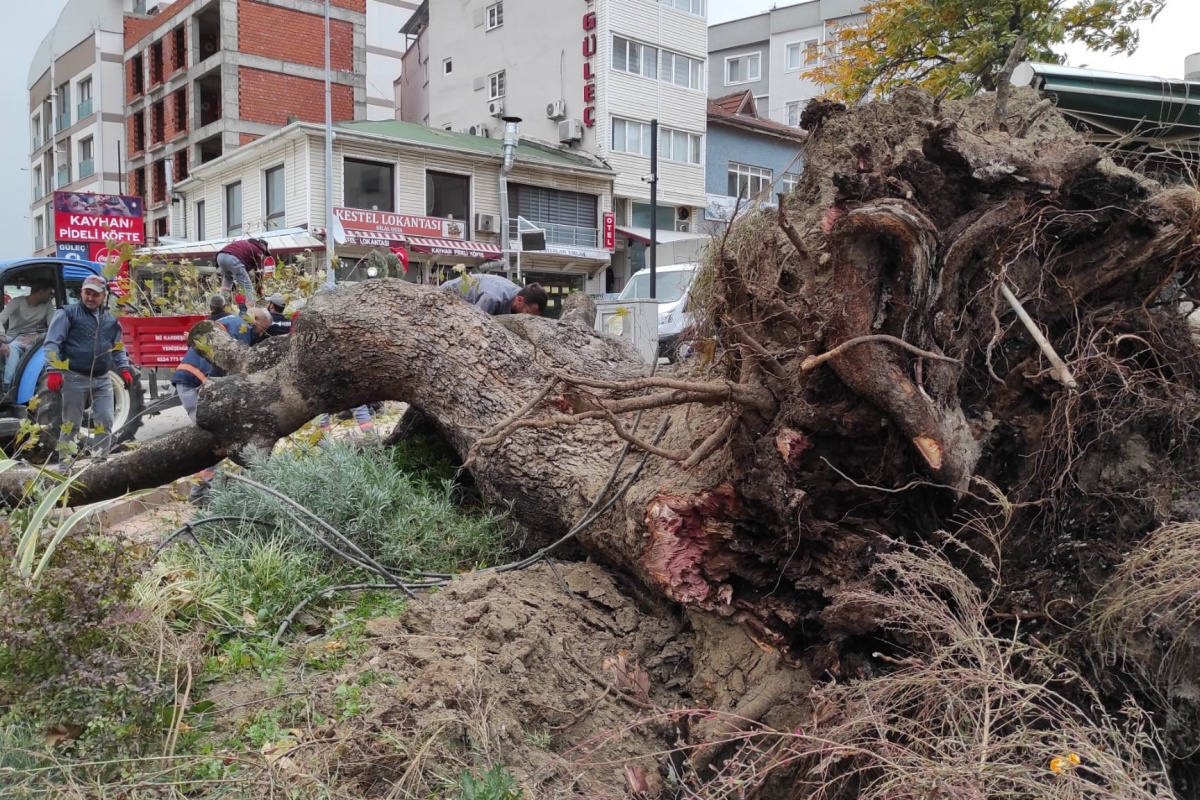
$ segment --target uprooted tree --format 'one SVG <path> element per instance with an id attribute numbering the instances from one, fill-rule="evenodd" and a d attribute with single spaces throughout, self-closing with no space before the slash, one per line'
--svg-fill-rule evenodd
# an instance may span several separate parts
<path id="1" fill-rule="evenodd" d="M 821 102 L 809 107 L 804 180 L 777 209 L 746 214 L 713 242 L 695 299 L 703 309 L 693 357 L 678 370 L 653 374 L 622 341 L 593 332 L 584 307 L 559 320 L 487 317 L 452 295 L 393 280 L 316 296 L 290 336 L 247 349 L 214 331 L 206 337 L 227 373 L 201 390 L 197 426 L 86 469 L 76 500 L 93 500 L 180 477 L 251 448 L 268 448 L 318 414 L 379 400 L 406 401 L 431 419 L 468 464 L 486 499 L 508 502 L 537 545 L 555 541 L 603 497 L 623 491 L 611 509 L 578 536 L 579 545 L 671 601 L 739 623 L 759 642 L 819 675 L 854 675 L 878 644 L 879 608 L 845 600 L 870 581 L 873 563 L 896 542 L 953 541 L 1005 565 L 1000 617 L 1041 619 L 1046 635 L 1066 635 L 1125 548 L 1166 520 L 1194 517 L 1200 353 L 1186 317 L 1199 261 L 1200 194 L 1188 186 L 1165 187 L 1115 165 L 1031 96 L 1017 94 L 997 113 L 993 96 L 943 104 L 910 90 L 852 110 Z M 996 550 L 977 522 L 1009 520 Z M 24 476 L 1 476 L 15 495 Z"/>

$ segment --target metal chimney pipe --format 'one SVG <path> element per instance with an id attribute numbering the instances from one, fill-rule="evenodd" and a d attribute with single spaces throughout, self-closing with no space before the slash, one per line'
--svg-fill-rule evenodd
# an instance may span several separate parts
<path id="1" fill-rule="evenodd" d="M 508 176 L 513 166 L 517 147 L 519 143 L 519 124 L 522 118 L 506 116 L 502 118 L 505 124 L 503 144 L 503 159 L 499 174 L 499 195 L 501 224 L 500 228 L 501 240 L 501 247 L 505 264 L 505 269 L 511 271 L 510 258 L 511 249 L 510 214 L 508 198 Z M 519 230 L 516 236 L 519 242 Z"/>

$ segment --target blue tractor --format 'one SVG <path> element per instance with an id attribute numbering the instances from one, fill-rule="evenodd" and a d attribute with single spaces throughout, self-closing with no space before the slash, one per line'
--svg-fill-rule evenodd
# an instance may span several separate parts
<path id="1" fill-rule="evenodd" d="M 42 428 L 37 452 L 45 454 L 52 451 L 61 429 L 61 397 L 46 388 L 46 359 L 42 348 L 43 338 L 22 354 L 11 386 L 3 387 L 0 397 L 0 440 L 10 443 L 20 430 L 23 420 L 31 419 Z M 5 305 L 14 297 L 28 294 L 31 282 L 46 282 L 54 287 L 54 302 L 56 307 L 79 301 L 82 281 L 90 275 L 101 275 L 102 265 L 93 262 L 46 257 L 0 261 L 0 287 Z M 145 402 L 140 373 L 136 367 L 132 367 L 135 377 L 133 388 L 127 390 L 119 375 L 111 374 L 115 405 L 114 422 L 114 443 L 120 443 L 133 438 L 143 421 Z M 39 400 L 30 409 L 30 403 L 35 397 Z M 85 419 L 84 426 L 90 426 L 90 420 Z"/>

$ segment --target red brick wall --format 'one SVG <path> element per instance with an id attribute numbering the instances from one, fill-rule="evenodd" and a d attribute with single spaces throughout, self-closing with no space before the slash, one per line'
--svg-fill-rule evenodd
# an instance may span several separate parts
<path id="1" fill-rule="evenodd" d="M 126 95 L 128 101 L 140 95 L 142 93 L 135 90 L 135 81 L 138 74 L 139 64 L 137 56 L 126 61 L 124 69 L 126 85 Z M 143 58 L 140 64 L 142 72 L 142 82 L 143 92 L 146 85 L 147 79 L 145 73 L 145 62 Z"/>
<path id="2" fill-rule="evenodd" d="M 335 6 L 361 12 L 365 13 L 365 8 L 366 0 L 332 0 L 331 4 Z"/>
<path id="3" fill-rule="evenodd" d="M 142 39 L 170 20 L 173 15 L 194 0 L 177 0 L 155 15 L 143 19 L 130 16 L 124 16 L 124 27 L 125 49 L 129 50 Z M 341 0 L 332 0 L 335 4 L 342 5 Z"/>
<path id="4" fill-rule="evenodd" d="M 241 133 L 239 136 L 239 145 L 244 146 L 254 141 L 258 138 L 261 138 L 258 135 L 245 133 Z"/>
<path id="5" fill-rule="evenodd" d="M 144 151 L 145 147 L 145 136 L 143 136 L 143 146 L 138 146 L 135 134 L 135 117 L 143 115 L 145 112 L 138 112 L 135 114 L 131 114 L 126 118 L 127 132 L 126 141 L 129 154 L 133 155 Z"/>
<path id="6" fill-rule="evenodd" d="M 243 67 L 239 67 L 240 118 L 246 121 L 285 125 L 290 115 L 309 122 L 324 122 L 324 81 L 300 78 L 272 72 Z M 334 84 L 332 92 L 332 112 L 334 121 L 350 120 L 354 119 L 353 87 Z"/>
<path id="7" fill-rule="evenodd" d="M 189 129 L 187 94 L 187 88 L 181 88 L 166 97 L 166 137 L 168 141 L 177 135 L 186 133 Z M 182 112 L 177 107 L 176 96 L 182 92 L 184 96 L 184 102 Z"/>
<path id="8" fill-rule="evenodd" d="M 249 0 L 242 0 L 239 6 L 238 34 L 239 38 L 239 51 L 246 54 L 279 59 L 290 62 L 320 67 L 324 66 L 324 17 L 300 12 Z M 334 70 L 351 70 L 353 66 L 353 25 L 345 22 L 331 19 L 331 59 Z"/>

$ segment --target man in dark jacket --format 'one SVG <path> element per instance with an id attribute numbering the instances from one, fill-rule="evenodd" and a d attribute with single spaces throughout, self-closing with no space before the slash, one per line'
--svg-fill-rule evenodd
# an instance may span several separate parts
<path id="1" fill-rule="evenodd" d="M 72 442 L 79 436 L 86 406 L 90 400 L 93 420 L 100 434 L 94 448 L 103 455 L 111 446 L 114 411 L 114 397 L 109 372 L 115 369 L 126 386 L 132 389 L 134 380 L 127 355 L 120 344 L 122 336 L 119 320 L 105 307 L 107 284 L 101 276 L 91 275 L 83 281 L 80 302 L 67 305 L 54 312 L 44 344 L 44 350 L 50 370 L 47 376 L 47 388 L 62 395 L 63 428 L 61 441 Z"/>
<path id="2" fill-rule="evenodd" d="M 226 309 L 226 297 L 222 294 L 218 293 L 211 296 L 209 300 L 210 312 L 208 319 L 211 321 L 216 321 L 222 319 L 230 313 Z"/>
<path id="3" fill-rule="evenodd" d="M 277 292 L 267 299 L 267 309 L 271 316 L 273 323 L 267 331 L 268 336 L 286 335 L 291 332 L 293 320 L 284 314 L 287 303 L 286 299 Z"/>
<path id="4" fill-rule="evenodd" d="M 235 241 L 226 246 L 217 254 L 216 263 L 223 275 L 222 288 L 223 292 L 229 292 L 235 283 L 241 288 L 241 293 L 250 301 L 254 301 L 255 295 L 250 273 L 256 273 L 262 270 L 265 258 L 271 254 L 265 240 L 255 238 Z"/>
<path id="5" fill-rule="evenodd" d="M 221 376 L 221 372 L 194 347 L 190 347 L 172 377 L 172 382 L 180 398 L 181 404 L 194 425 L 196 419 L 196 410 L 199 390 L 209 378 Z M 251 345 L 263 340 L 271 323 L 270 314 L 263 308 L 251 308 L 246 315 L 254 322 L 250 322 L 236 314 L 228 315 L 216 321 L 235 339 Z M 199 503 L 205 500 L 215 474 L 215 467 L 200 472 L 200 483 L 190 491 L 189 501 Z"/>

